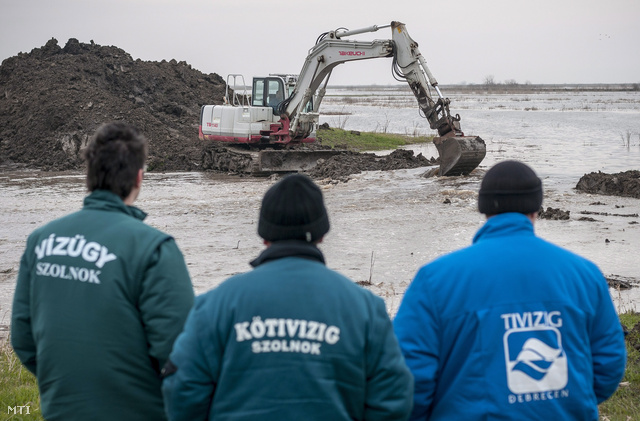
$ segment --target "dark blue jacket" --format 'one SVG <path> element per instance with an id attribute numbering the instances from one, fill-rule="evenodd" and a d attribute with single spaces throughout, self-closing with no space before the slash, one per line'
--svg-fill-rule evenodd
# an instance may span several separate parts
<path id="1" fill-rule="evenodd" d="M 253 264 L 257 267 L 250 272 L 232 277 L 213 290 L 196 298 L 196 304 L 175 344 L 170 359 L 178 371 L 165 379 L 163 385 L 165 403 L 170 420 L 333 420 L 405 420 L 410 413 L 413 389 L 412 378 L 401 355 L 383 300 L 326 267 L 321 252 L 314 246 L 298 241 L 273 243 Z"/>
<path id="2" fill-rule="evenodd" d="M 597 267 L 585 259 L 536 237 L 530 220 L 523 214 L 507 213 L 491 217 L 476 235 L 472 246 L 442 257 L 421 268 L 407 291 L 394 321 L 394 327 L 407 362 L 414 375 L 416 384 L 413 420 L 453 420 L 598 420 L 598 405 L 615 391 L 625 370 L 626 354 L 622 329 L 611 299 L 606 281 Z"/>

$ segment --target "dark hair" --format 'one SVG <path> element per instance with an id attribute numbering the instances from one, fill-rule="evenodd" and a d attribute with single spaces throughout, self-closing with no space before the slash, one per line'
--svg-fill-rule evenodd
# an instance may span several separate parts
<path id="1" fill-rule="evenodd" d="M 104 124 L 99 127 L 85 150 L 84 155 L 87 162 L 87 187 L 89 191 L 100 190 L 109 190 L 123 199 L 129 195 L 135 184 L 138 171 L 143 168 L 147 155 L 147 141 L 137 128 L 124 122 L 114 122 Z"/>

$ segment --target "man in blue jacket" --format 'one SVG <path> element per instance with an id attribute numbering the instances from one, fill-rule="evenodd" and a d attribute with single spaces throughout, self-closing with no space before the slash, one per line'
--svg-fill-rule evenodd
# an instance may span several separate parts
<path id="1" fill-rule="evenodd" d="M 606 280 L 594 263 L 534 236 L 533 224 L 542 203 L 542 183 L 532 169 L 518 161 L 504 161 L 491 168 L 482 180 L 478 203 L 479 211 L 487 216 L 486 224 L 476 233 L 471 246 L 437 259 L 419 270 L 404 297 L 394 322 L 394 327 L 407 362 L 415 378 L 413 420 L 505 420 L 598 420 L 598 403 L 607 399 L 616 389 L 625 370 L 626 354 L 622 329 L 610 297 Z"/>
<path id="2" fill-rule="evenodd" d="M 144 223 L 145 213 L 133 205 L 141 188 L 148 141 L 135 128 L 121 121 L 100 126 L 86 150 L 88 195 L 82 209 L 38 228 L 29 237 L 20 264 L 12 311 L 11 341 L 17 355 L 25 366 L 37 377 L 40 393 L 42 415 L 48 420 L 136 421 L 165 419 L 161 388 L 160 370 L 164 364 L 193 304 L 194 292 L 183 256 L 172 237 Z"/>
<path id="3" fill-rule="evenodd" d="M 269 189 L 264 196 L 259 217 L 258 232 L 267 247 L 252 263 L 254 270 L 230 278 L 215 289 L 199 297 L 174 347 L 164 371 L 163 390 L 169 420 L 319 420 L 405 420 L 410 413 L 413 390 L 412 378 L 399 349 L 383 300 L 336 272 L 327 268 L 322 253 L 317 246 L 329 229 L 329 222 L 320 189 L 306 176 L 295 174 L 284 178 Z"/>

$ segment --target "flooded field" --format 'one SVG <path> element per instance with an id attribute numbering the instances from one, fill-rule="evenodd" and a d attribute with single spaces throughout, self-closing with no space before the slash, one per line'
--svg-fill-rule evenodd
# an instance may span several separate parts
<path id="1" fill-rule="evenodd" d="M 428 168 L 357 174 L 347 183 L 326 183 L 319 181 L 324 191 L 332 227 L 321 246 L 330 267 L 359 282 L 371 282 L 370 289 L 385 299 L 390 314 L 394 315 L 405 289 L 419 266 L 444 253 L 467 246 L 484 219 L 476 210 L 477 191 L 482 175 L 493 163 L 506 159 L 518 159 L 529 163 L 543 180 L 545 191 L 544 206 L 570 211 L 569 221 L 541 220 L 536 224 L 537 235 L 595 261 L 606 275 L 640 279 L 640 218 L 617 215 L 640 213 L 640 199 L 584 194 L 573 189 L 583 174 L 596 171 L 611 173 L 640 168 L 640 93 L 594 93 L 566 92 L 537 94 L 450 94 L 452 112 L 461 114 L 464 134 L 481 136 L 487 142 L 487 156 L 479 168 L 467 177 L 420 177 Z M 216 286 L 228 276 L 251 269 L 248 263 L 263 247 L 255 230 L 261 197 L 274 180 L 267 178 L 240 178 L 208 173 L 148 173 L 137 206 L 149 213 L 147 223 L 174 235 L 184 254 L 198 294 Z M 15 281 L 26 237 L 32 230 L 50 220 L 79 209 L 85 194 L 83 174 L 0 170 L 0 330 L 7 330 Z M 371 92 L 362 101 L 363 92 L 333 89 L 323 103 L 322 122 L 352 130 L 431 134 L 426 121 L 419 116 L 413 98 L 402 93 L 397 100 L 386 90 Z M 640 287 L 622 291 L 610 290 L 619 310 L 640 310 Z M 429 157 L 438 155 L 431 144 L 409 149 Z M 583 211 L 602 213 L 589 221 L 579 220 Z"/>

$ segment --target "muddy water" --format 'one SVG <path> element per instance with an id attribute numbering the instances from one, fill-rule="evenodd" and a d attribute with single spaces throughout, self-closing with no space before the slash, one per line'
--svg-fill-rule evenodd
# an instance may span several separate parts
<path id="1" fill-rule="evenodd" d="M 369 172 L 356 175 L 348 183 L 322 184 L 331 221 L 331 230 L 321 245 L 329 266 L 356 281 L 373 283 L 368 288 L 384 298 L 390 314 L 395 314 L 403 293 L 418 267 L 439 255 L 468 245 L 484 219 L 476 210 L 476 194 L 482 174 L 495 162 L 510 158 L 521 159 L 531 164 L 543 179 L 545 190 L 545 206 L 570 210 L 570 221 L 539 220 L 535 227 L 538 235 L 595 261 L 606 274 L 640 279 L 640 223 L 640 219 L 616 216 L 592 216 L 596 222 L 579 221 L 581 211 L 626 214 L 640 213 L 640 200 L 578 193 L 573 189 L 581 175 L 593 171 L 614 172 L 640 168 L 640 105 L 637 101 L 628 109 L 628 98 L 607 110 L 589 108 L 573 111 L 560 111 L 563 102 L 537 98 L 538 109 L 547 104 L 554 110 L 531 111 L 497 108 L 466 98 L 463 121 L 469 128 L 467 134 L 480 134 L 487 142 L 488 154 L 481 166 L 468 177 L 422 178 L 426 168 L 385 172 Z M 174 235 L 185 256 L 196 291 L 200 293 L 214 287 L 229 276 L 250 269 L 248 263 L 263 247 L 256 233 L 260 197 L 275 180 L 231 177 L 201 173 L 152 174 L 146 175 L 138 206 L 149 213 L 147 223 Z M 6 171 L 0 172 L 0 330 L 7 328 L 15 280 L 26 237 L 35 228 L 52 219 L 79 209 L 85 193 L 83 175 L 74 173 L 55 174 L 32 171 Z M 612 297 L 621 311 L 631 309 L 640 310 L 640 287 L 627 291 L 612 291 Z M 381 123 L 372 117 L 357 129 L 372 130 Z M 438 155 L 431 145 L 414 148 L 428 157 Z M 628 130 L 632 133 L 629 148 L 620 138 Z M 365 111 L 382 116 L 384 109 Z M 572 97 L 563 107 L 581 101 Z M 416 112 L 413 108 L 400 115 Z"/>

